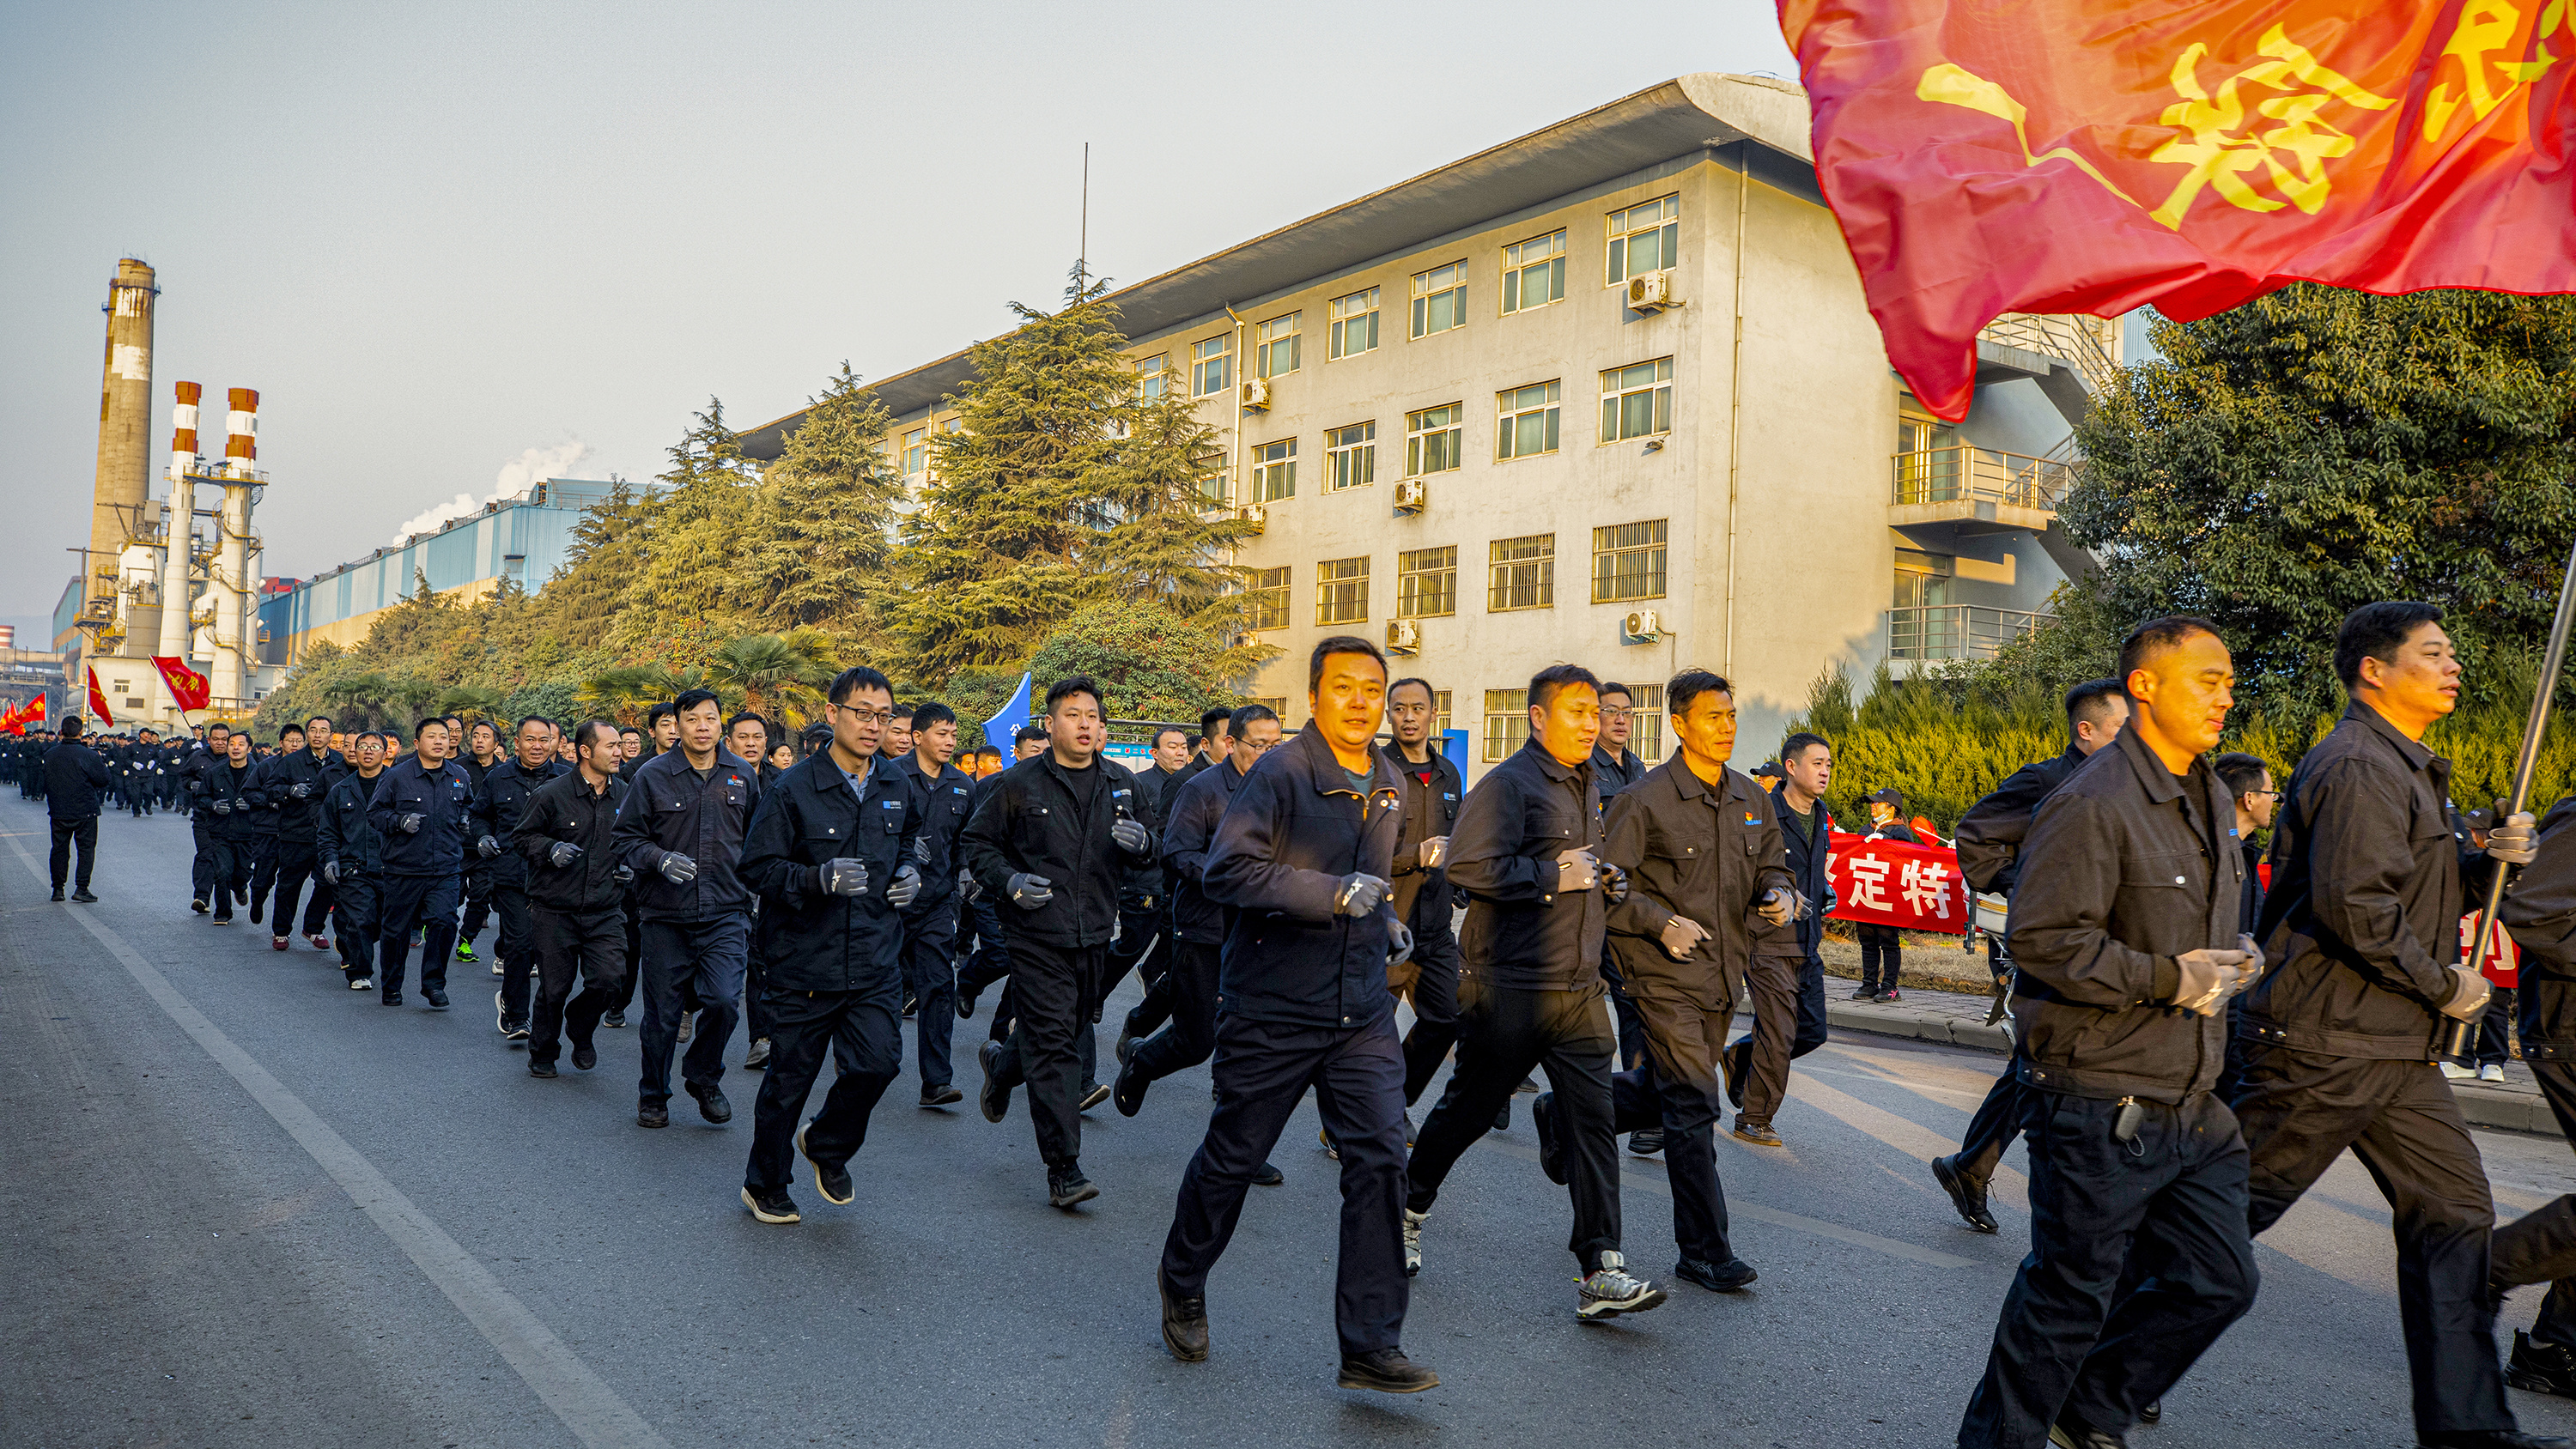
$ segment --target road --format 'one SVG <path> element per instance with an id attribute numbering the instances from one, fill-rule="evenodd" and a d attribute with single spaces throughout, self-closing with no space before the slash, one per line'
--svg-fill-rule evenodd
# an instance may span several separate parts
<path id="1" fill-rule="evenodd" d="M 855 1170 L 857 1203 L 835 1209 L 800 1182 L 801 1227 L 760 1227 L 736 1201 L 757 1074 L 730 1073 L 734 1123 L 706 1126 L 684 1098 L 665 1132 L 634 1126 L 635 1031 L 603 1031 L 600 1069 L 536 1081 L 494 1031 L 485 966 L 451 972 L 457 1010 L 388 1009 L 344 988 L 324 952 L 272 953 L 259 927 L 215 928 L 186 909 L 187 822 L 106 818 L 95 907 L 46 902 L 42 808 L 9 795 L 0 805 L 0 1119 L 10 1123 L 0 1181 L 0 1444 L 19 1446 L 926 1445 L 1507 1445 L 1562 1441 L 1787 1447 L 1949 1443 L 2028 1230 L 2021 1176 L 1998 1180 L 2001 1237 L 1965 1231 L 1923 1166 L 1951 1146 L 1998 1063 L 1989 1055 L 1850 1036 L 1800 1062 L 1777 1151 L 1719 1141 L 1741 1252 L 1763 1276 L 1739 1297 L 1679 1286 L 1667 1308 L 1600 1326 L 1575 1324 L 1565 1196 L 1540 1175 L 1526 1111 L 1461 1162 L 1429 1227 L 1405 1347 L 1444 1376 L 1441 1389 L 1401 1400 L 1336 1390 L 1330 1312 L 1337 1190 L 1308 1106 L 1274 1156 L 1290 1180 L 1255 1197 L 1210 1290 L 1213 1359 L 1179 1366 L 1160 1349 L 1153 1268 L 1181 1169 L 1205 1121 L 1204 1072 L 1161 1083 L 1137 1119 L 1092 1113 L 1083 1161 L 1104 1195 L 1075 1215 L 1049 1209 L 1023 1105 L 997 1128 L 967 1110 L 921 1111 L 910 1072 L 891 1089 Z M 2134 1442 L 2149 1446 L 2411 1445 L 2385 1207 L 2348 1157 L 2260 1246 L 2262 1298 Z M 2576 1159 L 2560 1141 L 2478 1134 L 2506 1216 L 2576 1188 Z M 1661 1163 L 1626 1157 L 1627 1247 L 1658 1278 L 1675 1257 Z M 2515 1395 L 2527 1430 L 2576 1433 L 2576 1403 Z M 2510 1303 L 2505 1328 L 2529 1324 L 2538 1291 Z"/>

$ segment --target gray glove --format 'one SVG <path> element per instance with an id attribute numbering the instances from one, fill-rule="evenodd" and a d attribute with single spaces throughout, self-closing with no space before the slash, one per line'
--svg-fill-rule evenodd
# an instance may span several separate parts
<path id="1" fill-rule="evenodd" d="M 1558 855 L 1559 873 L 1557 888 L 1558 893 L 1580 892 L 1595 889 L 1600 880 L 1600 863 L 1589 849 L 1569 849 Z"/>
<path id="2" fill-rule="evenodd" d="M 212 802 L 214 812 L 219 815 L 229 815 L 233 809 L 233 805 L 231 801 L 219 798 Z"/>
<path id="3" fill-rule="evenodd" d="M 672 884 L 686 884 L 693 880 L 698 872 L 698 865 L 691 857 L 675 852 L 666 852 L 659 861 L 658 870 Z"/>
<path id="4" fill-rule="evenodd" d="M 1132 819 L 1122 817 L 1114 822 L 1111 829 L 1112 840 L 1121 848 L 1132 854 L 1142 854 L 1149 848 L 1151 840 L 1150 834 L 1142 823 Z"/>
<path id="5" fill-rule="evenodd" d="M 398 830 L 405 834 L 418 834 L 426 817 L 417 811 L 400 815 L 396 823 Z"/>
<path id="6" fill-rule="evenodd" d="M 301 799 L 310 798 L 314 788 L 310 782 L 299 781 L 289 786 L 288 794 L 294 798 Z"/>
<path id="7" fill-rule="evenodd" d="M 1410 929 L 1403 921 L 1390 919 L 1388 927 L 1389 943 L 1388 965 L 1392 966 L 1407 963 L 1414 947 L 1414 938 Z"/>
<path id="8" fill-rule="evenodd" d="M 1676 960 L 1688 960 L 1700 941 L 1710 939 L 1710 933 L 1693 920 L 1676 914 L 1669 919 L 1660 934 L 1660 942 L 1667 954 Z"/>
<path id="9" fill-rule="evenodd" d="M 2208 1018 L 2224 1010 L 2227 999 L 2253 981 L 2253 974 L 2243 970 L 2247 959 L 2242 951 L 2202 949 L 2180 954 L 2175 958 L 2180 980 L 2171 1004 Z"/>
<path id="10" fill-rule="evenodd" d="M 324 862 L 322 872 L 325 881 L 335 886 L 339 883 L 340 875 L 340 863 L 336 859 Z"/>
<path id="11" fill-rule="evenodd" d="M 1423 839 L 1418 848 L 1418 861 L 1420 869 L 1427 871 L 1441 869 L 1449 842 L 1446 836 Z"/>
<path id="12" fill-rule="evenodd" d="M 2482 1016 L 2492 991 L 2491 983 L 2478 971 L 2462 965 L 2449 968 L 2454 981 L 2452 997 L 2438 1008 L 2441 1015 L 2461 1022 L 2475 1022 Z"/>
<path id="13" fill-rule="evenodd" d="M 932 849 L 928 836 L 916 836 L 913 852 L 915 860 L 925 865 L 932 860 Z"/>
<path id="14" fill-rule="evenodd" d="M 2530 864 L 2537 854 L 2537 831 L 2534 817 L 2529 811 L 2505 816 L 2507 801 L 2496 801 L 2498 823 L 2489 829 L 2485 854 L 2503 864 L 2522 866 Z"/>
<path id="15" fill-rule="evenodd" d="M 984 889 L 968 870 L 960 869 L 957 878 L 957 887 L 962 897 L 968 904 L 973 904 L 980 899 Z"/>
<path id="16" fill-rule="evenodd" d="M 501 846 L 494 836 L 487 834 L 477 840 L 476 849 L 479 856 L 485 858 L 496 856 L 501 852 Z"/>
<path id="17" fill-rule="evenodd" d="M 816 868 L 818 886 L 824 893 L 854 897 L 864 895 L 868 887 L 868 871 L 864 861 L 854 858 L 841 857 L 828 860 Z"/>
<path id="18" fill-rule="evenodd" d="M 1629 892 L 1630 884 L 1628 875 L 1623 869 L 1611 863 L 1603 862 L 1598 867 L 1601 891 L 1606 904 L 1615 905 L 1623 903 Z"/>
<path id="19" fill-rule="evenodd" d="M 1789 888 L 1776 886 L 1768 889 L 1756 907 L 1757 914 L 1776 927 L 1798 917 L 1798 894 Z"/>
<path id="20" fill-rule="evenodd" d="M 548 853 L 549 862 L 555 867 L 560 868 L 570 865 L 584 854 L 584 848 L 575 843 L 568 841 L 557 841 L 551 847 Z"/>
<path id="21" fill-rule="evenodd" d="M 1035 911 L 1052 901 L 1051 883 L 1047 878 L 1027 873 L 1015 873 L 1008 878 L 1006 889 L 1011 902 L 1024 910 Z"/>
<path id="22" fill-rule="evenodd" d="M 1363 873 L 1355 873 L 1344 877 L 1339 883 L 1334 900 L 1334 914 L 1355 917 L 1365 917 L 1375 914 L 1387 898 L 1390 888 L 1387 880 Z"/>
<path id="23" fill-rule="evenodd" d="M 917 898 L 922 888 L 923 882 L 919 871 L 910 863 L 898 867 L 886 891 L 886 900 L 897 908 L 907 907 Z"/>
<path id="24" fill-rule="evenodd" d="M 634 873 L 631 867 L 621 864 L 615 868 L 611 875 L 614 883 L 620 886 L 630 886 L 634 880 Z"/>

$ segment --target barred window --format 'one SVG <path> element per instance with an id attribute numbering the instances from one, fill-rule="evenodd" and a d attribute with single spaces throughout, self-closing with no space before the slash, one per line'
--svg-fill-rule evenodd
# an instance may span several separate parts
<path id="1" fill-rule="evenodd" d="M 1631 685 L 1633 710 L 1630 749 L 1642 759 L 1652 763 L 1661 763 L 1664 756 L 1664 686 L 1657 684 Z"/>
<path id="2" fill-rule="evenodd" d="M 1529 737 L 1528 694 L 1526 689 L 1484 691 L 1485 724 L 1483 762 L 1499 763 L 1520 748 Z"/>
<path id="3" fill-rule="evenodd" d="M 1288 625 L 1290 568 L 1282 567 L 1250 571 L 1247 582 L 1246 628 L 1253 630 L 1285 629 Z"/>
<path id="4" fill-rule="evenodd" d="M 1328 462 L 1327 491 L 1340 491 L 1373 483 L 1375 455 L 1374 421 L 1327 430 Z"/>
<path id="5" fill-rule="evenodd" d="M 1456 613 L 1456 545 L 1400 552 L 1398 556 L 1398 585 L 1397 618 L 1445 617 Z"/>
<path id="6" fill-rule="evenodd" d="M 1317 567 L 1317 622 L 1318 626 L 1362 622 L 1368 619 L 1368 594 L 1369 558 L 1365 556 L 1321 562 Z"/>
<path id="7" fill-rule="evenodd" d="M 1409 413 L 1407 417 L 1406 476 L 1411 477 L 1456 469 L 1461 466 L 1463 404 L 1453 403 L 1439 407 Z"/>
<path id="8" fill-rule="evenodd" d="M 1553 566 L 1554 534 L 1545 534 L 1493 541 L 1490 546 L 1489 567 L 1489 612 L 1553 607 Z"/>
<path id="9" fill-rule="evenodd" d="M 1668 521 L 1662 519 L 1593 529 L 1593 579 L 1591 601 L 1597 603 L 1659 598 L 1666 595 Z"/>
<path id="10" fill-rule="evenodd" d="M 1600 443 L 1607 444 L 1626 439 L 1670 432 L 1673 359 L 1667 358 L 1604 371 L 1600 374 L 1602 395 Z"/>

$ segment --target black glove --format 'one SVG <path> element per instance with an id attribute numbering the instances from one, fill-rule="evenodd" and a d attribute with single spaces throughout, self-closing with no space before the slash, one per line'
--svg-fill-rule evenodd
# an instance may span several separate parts
<path id="1" fill-rule="evenodd" d="M 416 812 L 401 814 L 396 823 L 399 832 L 409 835 L 419 833 L 425 819 L 423 814 Z"/>
<path id="2" fill-rule="evenodd" d="M 1630 884 L 1628 875 L 1621 867 L 1603 861 L 1598 867 L 1600 889 L 1606 905 L 1617 905 L 1624 901 L 1629 893 Z"/>
<path id="3" fill-rule="evenodd" d="M 487 834 L 477 840 L 476 849 L 479 856 L 485 858 L 496 856 L 501 852 L 500 844 L 494 836 Z"/>
<path id="4" fill-rule="evenodd" d="M 1334 908 L 1336 914 L 1354 917 L 1364 917 L 1375 914 L 1387 898 L 1389 886 L 1385 879 L 1362 873 L 1355 873 L 1342 878 L 1335 895 Z"/>
<path id="5" fill-rule="evenodd" d="M 886 892 L 887 901 L 898 908 L 907 907 L 919 896 L 923 882 L 919 871 L 910 863 L 898 867 Z"/>
<path id="6" fill-rule="evenodd" d="M 551 864 L 558 868 L 568 866 L 584 854 L 584 848 L 571 841 L 556 841 L 549 850 L 548 857 Z"/>
<path id="7" fill-rule="evenodd" d="M 631 886 L 634 880 L 634 873 L 631 867 L 621 864 L 615 868 L 612 874 L 613 882 L 620 886 Z"/>
<path id="8" fill-rule="evenodd" d="M 1025 910 L 1036 911 L 1052 901 L 1051 883 L 1047 878 L 1027 873 L 1015 873 L 1008 878 L 1005 889 L 1012 903 Z"/>

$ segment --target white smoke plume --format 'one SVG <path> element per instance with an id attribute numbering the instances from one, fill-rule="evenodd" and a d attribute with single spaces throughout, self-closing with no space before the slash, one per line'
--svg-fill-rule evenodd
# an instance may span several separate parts
<path id="1" fill-rule="evenodd" d="M 413 535 L 431 532 L 448 522 L 471 515 L 491 503 L 526 496 L 535 484 L 553 477 L 563 477 L 593 450 L 584 442 L 573 440 L 548 447 L 531 447 L 500 467 L 495 478 L 495 491 L 479 500 L 469 493 L 460 491 L 451 501 L 431 507 L 404 523 L 389 543 L 397 546 Z"/>

